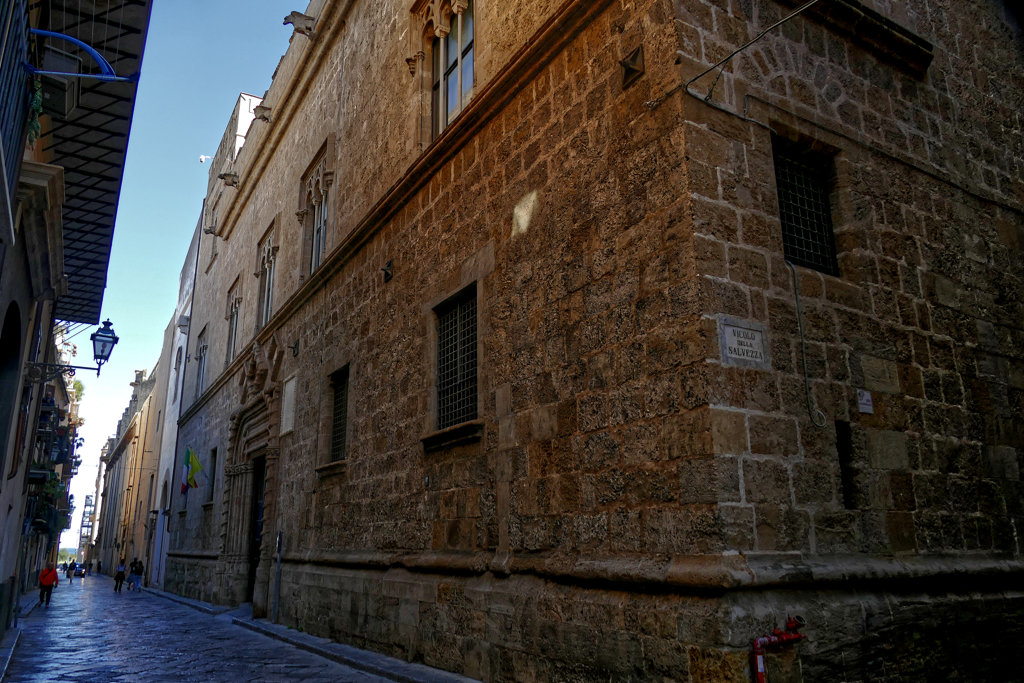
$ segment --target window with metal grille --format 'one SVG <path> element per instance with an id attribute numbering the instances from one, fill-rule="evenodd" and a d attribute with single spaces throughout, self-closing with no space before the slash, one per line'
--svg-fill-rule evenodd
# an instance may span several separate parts
<path id="1" fill-rule="evenodd" d="M 333 394 L 333 406 L 331 440 L 331 452 L 330 456 L 331 462 L 343 460 L 346 456 L 348 395 L 349 379 L 349 370 L 347 366 L 332 376 Z"/>
<path id="2" fill-rule="evenodd" d="M 827 182 L 831 174 L 828 159 L 797 144 L 773 136 L 773 151 L 785 258 L 792 263 L 832 275 L 839 273 Z"/>
<path id="3" fill-rule="evenodd" d="M 477 357 L 477 310 L 475 286 L 454 301 L 437 310 L 438 342 L 437 397 L 438 430 L 477 419 L 478 400 Z"/>

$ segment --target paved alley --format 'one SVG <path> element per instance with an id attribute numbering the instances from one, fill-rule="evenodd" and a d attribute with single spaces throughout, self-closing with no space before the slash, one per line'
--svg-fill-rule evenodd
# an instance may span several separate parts
<path id="1" fill-rule="evenodd" d="M 22 635 L 3 683 L 53 683 L 61 681 L 87 683 L 175 683 L 179 682 L 224 683 L 244 682 L 377 683 L 387 680 L 347 667 L 231 624 L 229 616 L 210 616 L 148 593 L 112 593 L 113 582 L 105 577 L 88 577 L 69 586 L 63 577 L 49 608 L 38 606 L 29 617 L 21 620 Z"/>

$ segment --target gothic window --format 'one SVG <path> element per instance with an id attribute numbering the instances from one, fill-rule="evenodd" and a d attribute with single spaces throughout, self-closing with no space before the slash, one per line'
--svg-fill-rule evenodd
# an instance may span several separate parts
<path id="1" fill-rule="evenodd" d="M 195 352 L 195 358 L 197 362 L 197 374 L 195 396 L 196 400 L 201 396 L 205 379 L 207 352 L 208 348 L 206 334 L 206 328 L 197 337 Z"/>
<path id="2" fill-rule="evenodd" d="M 477 377 L 477 306 L 475 285 L 437 309 L 437 402 L 438 430 L 477 419 L 478 402 Z"/>
<path id="3" fill-rule="evenodd" d="M 183 350 L 180 346 L 177 350 L 174 367 L 175 372 L 174 387 L 172 403 L 176 403 L 178 397 L 180 372 L 183 356 Z"/>
<path id="4" fill-rule="evenodd" d="M 273 310 L 273 300 L 275 265 L 277 248 L 274 244 L 274 236 L 272 231 L 263 240 L 259 246 L 258 270 L 256 275 L 259 279 L 259 287 L 257 313 L 257 331 L 267 324 L 272 316 Z"/>
<path id="5" fill-rule="evenodd" d="M 436 138 L 463 110 L 473 95 L 475 82 L 474 37 L 475 31 L 473 2 L 465 0 L 421 0 L 413 9 L 428 28 L 424 35 L 430 46 L 430 65 L 428 69 L 430 101 L 430 136 Z"/>
<path id="6" fill-rule="evenodd" d="M 227 302 L 227 334 L 226 365 L 231 363 L 234 359 L 236 355 L 238 325 L 240 309 L 242 300 L 239 294 L 239 283 L 236 279 L 236 281 L 229 291 Z"/>
<path id="7" fill-rule="evenodd" d="M 313 273 L 320 267 L 326 250 L 328 223 L 329 192 L 333 179 L 334 136 L 331 135 L 303 182 L 300 207 L 297 213 L 300 222 L 304 225 L 309 257 L 308 262 L 308 273 Z"/>

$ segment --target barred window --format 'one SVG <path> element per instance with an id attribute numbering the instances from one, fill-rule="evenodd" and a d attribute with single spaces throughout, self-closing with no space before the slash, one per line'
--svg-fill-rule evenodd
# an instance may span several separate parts
<path id="1" fill-rule="evenodd" d="M 477 307 L 475 286 L 455 300 L 437 310 L 438 342 L 437 393 L 438 429 L 444 429 L 477 418 L 478 403 L 477 352 Z"/>
<path id="2" fill-rule="evenodd" d="M 349 381 L 349 369 L 347 366 L 333 375 L 331 379 L 333 387 L 333 407 L 330 457 L 332 463 L 346 459 L 348 395 Z"/>
<path id="3" fill-rule="evenodd" d="M 773 136 L 773 152 L 785 258 L 792 263 L 832 275 L 839 273 L 827 182 L 831 174 L 827 158 L 795 143 Z"/>

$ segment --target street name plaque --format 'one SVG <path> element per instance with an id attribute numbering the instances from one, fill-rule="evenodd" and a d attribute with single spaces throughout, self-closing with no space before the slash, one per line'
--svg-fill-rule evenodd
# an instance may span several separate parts
<path id="1" fill-rule="evenodd" d="M 722 363 L 755 369 L 771 370 L 769 335 L 764 324 L 723 315 L 719 318 L 719 330 L 721 357 Z"/>

